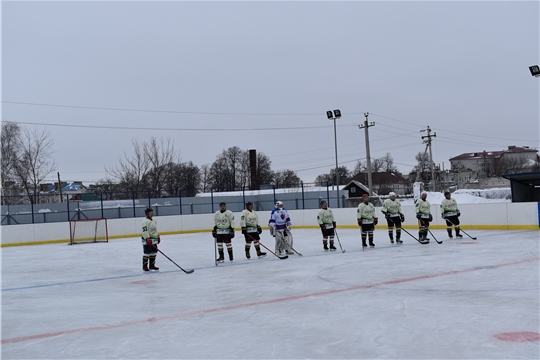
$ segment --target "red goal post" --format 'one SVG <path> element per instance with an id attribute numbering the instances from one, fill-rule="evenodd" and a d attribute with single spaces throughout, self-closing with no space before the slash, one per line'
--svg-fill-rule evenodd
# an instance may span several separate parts
<path id="1" fill-rule="evenodd" d="M 107 219 L 103 218 L 96 218 L 92 219 L 69 220 L 70 230 L 70 240 L 69 245 L 85 243 L 108 242 L 108 230 Z"/>

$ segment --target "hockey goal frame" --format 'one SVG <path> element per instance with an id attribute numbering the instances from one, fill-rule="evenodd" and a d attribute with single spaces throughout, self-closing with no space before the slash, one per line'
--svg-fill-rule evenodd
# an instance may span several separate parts
<path id="1" fill-rule="evenodd" d="M 70 234 L 70 240 L 68 245 L 71 245 L 87 243 L 108 242 L 108 224 L 106 218 L 89 218 L 91 219 L 69 220 Z M 92 235 L 78 239 L 75 237 L 78 223 L 87 223 L 90 222 L 95 222 L 93 236 Z M 98 226 L 100 222 L 104 222 L 104 234 L 98 234 Z"/>

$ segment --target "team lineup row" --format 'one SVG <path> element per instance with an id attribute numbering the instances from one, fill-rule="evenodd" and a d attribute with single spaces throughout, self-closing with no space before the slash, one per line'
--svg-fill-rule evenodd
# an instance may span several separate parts
<path id="1" fill-rule="evenodd" d="M 281 259 L 286 259 L 290 255 L 295 253 L 301 255 L 293 248 L 293 238 L 291 230 L 292 223 L 289 215 L 282 202 L 277 201 L 268 221 L 270 233 L 275 238 L 275 252 L 271 252 Z M 215 239 L 217 253 L 216 265 L 225 261 L 224 252 L 226 248 L 230 262 L 234 259 L 233 253 L 232 240 L 235 236 L 234 214 L 226 208 L 226 202 L 221 202 L 219 210 L 215 212 L 212 235 Z M 144 211 L 146 216 L 142 223 L 143 267 L 144 272 L 160 270 L 155 264 L 159 244 L 161 240 L 157 228 L 157 221 L 153 218 L 153 208 L 148 208 Z M 257 256 L 261 258 L 266 256 L 266 252 L 261 251 L 260 235 L 262 231 L 257 213 L 253 209 L 253 202 L 247 202 L 245 210 L 241 212 L 240 227 L 245 239 L 245 255 L 247 259 L 251 258 L 251 246 L 253 242 Z M 375 247 L 374 240 L 374 229 L 378 222 L 374 205 L 369 202 L 369 196 L 365 193 L 357 209 L 357 222 L 361 229 L 362 247 Z M 384 202 L 381 210 L 384 215 L 388 225 L 388 235 L 391 243 L 394 244 L 394 228 L 396 244 L 402 244 L 401 235 L 401 224 L 405 221 L 400 202 L 392 191 Z M 337 251 L 334 242 L 336 234 L 336 224 L 332 210 L 328 206 L 327 202 L 322 200 L 320 209 L 317 214 L 317 221 L 321 229 L 323 247 L 324 251 Z M 430 240 L 427 236 L 429 229 L 429 225 L 433 218 L 430 212 L 430 204 L 427 198 L 427 192 L 422 192 L 420 198 L 415 203 L 415 208 L 419 229 L 417 241 L 423 244 L 428 244 Z M 463 237 L 460 233 L 459 220 L 460 212 L 456 201 L 452 198 L 450 192 L 445 192 L 445 198 L 441 203 L 441 217 L 446 220 L 448 236 L 452 238 L 452 226 L 455 230 L 456 237 Z"/>

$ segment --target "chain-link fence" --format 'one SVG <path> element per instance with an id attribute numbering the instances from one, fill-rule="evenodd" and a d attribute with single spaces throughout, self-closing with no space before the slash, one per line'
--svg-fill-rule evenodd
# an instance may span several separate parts
<path id="1" fill-rule="evenodd" d="M 174 196 L 165 191 L 95 192 L 74 193 L 66 194 L 40 194 L 36 196 L 1 196 L 1 225 L 31 224 L 38 223 L 65 222 L 76 219 L 104 218 L 111 219 L 144 217 L 145 207 L 153 207 L 155 216 L 162 216 L 213 213 L 219 209 L 219 203 L 223 201 L 227 203 L 227 208 L 234 212 L 241 212 L 245 207 L 246 201 L 252 201 L 255 211 L 270 211 L 277 200 L 283 201 L 288 210 L 319 208 L 320 200 L 327 200 L 330 206 L 344 207 L 346 197 L 342 195 L 339 206 L 336 198 L 337 192 L 334 186 L 324 186 L 304 185 L 302 182 L 301 186 L 275 189 L 275 187 L 261 190 L 253 190 L 245 189 L 229 192 L 215 192 L 211 190 L 199 193 L 195 196 L 185 197 L 181 190 Z"/>

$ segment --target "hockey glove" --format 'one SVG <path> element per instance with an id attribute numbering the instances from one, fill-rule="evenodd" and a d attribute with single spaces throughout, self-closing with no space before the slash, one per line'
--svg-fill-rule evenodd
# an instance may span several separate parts
<path id="1" fill-rule="evenodd" d="M 431 214 L 429 214 L 429 222 L 432 222 L 433 220 L 433 218 Z"/>
<path id="2" fill-rule="evenodd" d="M 361 226 L 362 226 L 362 220 L 360 219 L 356 220 L 358 221 L 358 225 Z"/>
<path id="3" fill-rule="evenodd" d="M 230 228 L 230 235 L 231 239 L 235 237 L 235 232 L 233 228 Z"/>
<path id="4" fill-rule="evenodd" d="M 460 211 L 457 211 L 457 217 L 461 216 L 460 215 Z"/>
<path id="5" fill-rule="evenodd" d="M 390 218 L 390 214 L 387 212 L 385 213 L 383 214 L 385 214 L 385 218 L 388 219 Z"/>
<path id="6" fill-rule="evenodd" d="M 336 228 L 336 222 L 333 222 L 333 227 Z"/>
<path id="7" fill-rule="evenodd" d="M 247 233 L 247 228 L 246 227 L 242 227 L 242 234 L 246 235 Z"/>
<path id="8" fill-rule="evenodd" d="M 441 213 L 441 218 L 443 219 L 447 218 L 446 217 L 444 213 Z"/>
<path id="9" fill-rule="evenodd" d="M 218 227 L 216 226 L 218 225 L 214 226 L 213 230 L 216 231 L 217 231 Z"/>
<path id="10" fill-rule="evenodd" d="M 286 226 L 286 230 L 290 231 L 291 229 L 291 223 L 287 223 Z"/>
<path id="11" fill-rule="evenodd" d="M 257 226 L 257 233 L 260 234 L 262 233 L 262 228 L 259 226 Z"/>
<path id="12" fill-rule="evenodd" d="M 324 224 L 320 224 L 320 227 L 323 232 L 326 232 L 326 226 Z"/>
<path id="13" fill-rule="evenodd" d="M 422 215 L 421 213 L 417 213 L 416 215 L 417 219 L 421 219 Z"/>
<path id="14" fill-rule="evenodd" d="M 160 237 L 158 234 L 157 242 L 158 240 L 158 244 L 160 244 Z"/>
<path id="15" fill-rule="evenodd" d="M 401 222 L 404 222 L 405 220 L 404 214 L 401 214 L 400 212 L 400 218 Z"/>
<path id="16" fill-rule="evenodd" d="M 148 246 L 152 246 L 153 245 L 152 238 L 148 238 L 147 237 L 146 242 Z"/>
<path id="17" fill-rule="evenodd" d="M 274 226 L 269 226 L 269 229 L 271 236 L 275 237 L 275 230 Z"/>
<path id="18" fill-rule="evenodd" d="M 217 238 L 217 231 L 215 230 L 213 230 L 212 233 L 213 238 Z"/>
<path id="19" fill-rule="evenodd" d="M 374 226 L 378 224 L 378 219 L 376 216 L 374 219 L 373 225 L 374 223 Z"/>

